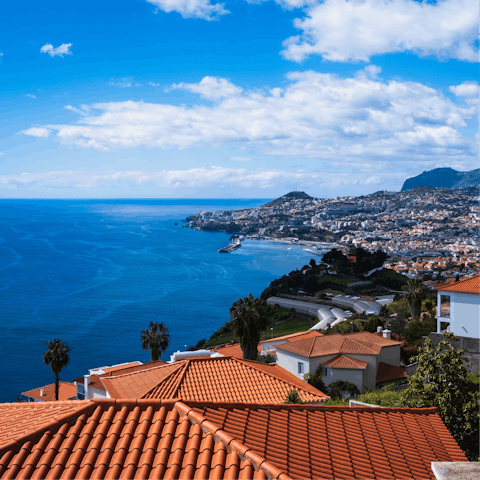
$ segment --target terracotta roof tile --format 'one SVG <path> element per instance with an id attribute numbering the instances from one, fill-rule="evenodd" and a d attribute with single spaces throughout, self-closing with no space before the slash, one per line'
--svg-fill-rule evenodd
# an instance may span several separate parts
<path id="1" fill-rule="evenodd" d="M 246 405 L 242 407 L 222 409 L 214 406 L 196 406 L 195 411 L 208 419 L 213 418 L 219 427 L 242 441 L 244 445 L 262 453 L 266 460 L 280 468 L 287 469 L 286 473 L 293 478 L 403 478 L 435 478 L 430 468 L 431 461 L 467 461 L 465 457 L 451 437 L 434 409 L 381 408 L 317 406 L 283 406 L 255 407 Z"/>
<path id="2" fill-rule="evenodd" d="M 440 285 L 436 285 L 434 289 L 441 291 L 449 291 L 454 292 L 469 293 L 480 294 L 480 274 L 472 277 L 466 278 L 453 283 Z"/>
<path id="3" fill-rule="evenodd" d="M 331 334 L 293 342 L 281 344 L 276 346 L 277 349 L 293 353 L 307 357 L 316 357 L 325 355 L 349 353 L 350 354 L 378 354 L 384 346 L 400 345 L 402 343 L 368 332 L 357 332 L 348 334 Z"/>
<path id="4" fill-rule="evenodd" d="M 233 437 L 202 416 L 202 426 L 192 423 L 188 415 L 180 415 L 179 411 L 185 411 L 185 405 L 178 403 L 178 411 L 172 401 L 162 404 L 157 402 L 111 401 L 87 401 L 73 404 L 71 413 L 59 421 L 47 431 L 34 431 L 24 440 L 17 438 L 11 446 L 0 449 L 0 478 L 106 478 L 267 478 L 289 478 L 282 470 L 251 449 L 241 446 L 244 455 L 240 456 L 237 449 L 227 448 Z M 32 404 L 26 404 L 23 410 L 37 420 L 39 408 Z M 19 410 L 16 404 L 2 405 L 2 413 Z M 83 413 L 79 416 L 74 413 L 80 408 Z M 53 408 L 55 404 L 49 403 L 49 408 Z"/>
<path id="5" fill-rule="evenodd" d="M 230 342 L 230 344 L 220 346 L 210 349 L 224 356 L 229 356 L 241 359 L 243 359 L 243 352 L 238 342 Z M 260 355 L 261 350 L 261 346 L 257 346 L 257 350 Z"/>
<path id="6" fill-rule="evenodd" d="M 333 358 L 327 362 L 323 364 L 326 367 L 342 369 L 364 369 L 368 366 L 368 362 L 363 361 L 341 355 L 337 355 L 337 356 Z"/>
<path id="7" fill-rule="evenodd" d="M 294 341 L 321 336 L 323 336 L 324 335 L 319 332 L 314 330 L 313 331 L 309 331 L 299 332 L 291 334 L 278 337 L 271 339 L 267 339 L 260 342 L 260 344 L 267 342 L 272 342 L 272 340 L 285 340 L 289 342 Z"/>
<path id="8" fill-rule="evenodd" d="M 383 362 L 379 362 L 377 372 L 376 379 L 376 383 L 380 383 L 399 379 L 403 378 L 407 378 L 408 376 L 404 367 L 399 367 L 387 364 Z"/>
<path id="9" fill-rule="evenodd" d="M 282 403 L 290 391 L 297 389 L 303 402 L 310 403 L 318 403 L 329 399 L 326 395 L 276 364 L 266 364 L 229 357 L 213 357 L 211 358 L 188 359 L 145 371 L 101 379 L 113 398 L 126 398 L 133 397 L 167 399 L 177 399 L 205 401 L 271 403 Z"/>
<path id="10" fill-rule="evenodd" d="M 43 401 L 55 401 L 55 384 L 51 384 L 45 386 L 34 389 L 26 392 L 22 392 L 22 395 L 37 399 Z M 59 385 L 59 401 L 64 401 L 76 398 L 76 387 L 73 383 L 65 382 L 61 381 Z M 40 394 L 43 389 L 43 395 Z"/>

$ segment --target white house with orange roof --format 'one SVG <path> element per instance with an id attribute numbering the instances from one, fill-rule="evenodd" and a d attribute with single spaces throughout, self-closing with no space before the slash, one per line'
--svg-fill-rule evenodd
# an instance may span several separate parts
<path id="1" fill-rule="evenodd" d="M 445 327 L 458 336 L 480 339 L 480 273 L 472 277 L 465 278 L 456 282 L 441 285 L 434 287 L 437 291 L 437 333 L 442 332 L 442 322 L 445 331 Z"/>
<path id="2" fill-rule="evenodd" d="M 324 368 L 324 384 L 328 385 L 339 380 L 351 382 L 362 392 L 367 388 L 374 391 L 376 385 L 406 377 L 405 368 L 400 367 L 400 350 L 401 342 L 395 341 L 388 337 L 388 331 L 384 331 L 385 337 L 380 333 L 359 332 L 347 334 L 331 334 L 309 338 L 277 345 L 277 364 L 294 374 L 303 379 L 305 374 L 313 373 L 321 363 Z"/>

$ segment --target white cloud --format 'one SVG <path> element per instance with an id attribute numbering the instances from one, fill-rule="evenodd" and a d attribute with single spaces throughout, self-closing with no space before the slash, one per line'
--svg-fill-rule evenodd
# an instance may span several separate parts
<path id="1" fill-rule="evenodd" d="M 4 56 L 3 52 L 0 52 L 0 63 L 2 58 Z"/>
<path id="2" fill-rule="evenodd" d="M 372 55 L 410 51 L 425 57 L 431 55 L 443 58 L 452 58 L 472 62 L 478 62 L 478 51 L 474 44 L 478 34 L 479 13 L 477 0 L 439 0 L 435 3 L 425 1 L 401 0 L 326 0 L 308 5 L 306 9 L 306 18 L 294 20 L 295 27 L 302 31 L 301 35 L 290 37 L 284 43 L 283 55 L 288 59 L 298 62 L 313 54 L 321 55 L 326 60 L 342 62 L 355 61 L 369 61 Z"/>
<path id="3" fill-rule="evenodd" d="M 0 187 L 11 189 L 35 187 L 52 187 L 84 189 L 93 189 L 107 186 L 120 188 L 125 187 L 151 186 L 169 190 L 236 187 L 259 189 L 266 189 L 282 185 L 289 185 L 293 183 L 299 187 L 313 189 L 333 189 L 341 187 L 357 185 L 372 185 L 379 184 L 383 181 L 378 175 L 366 174 L 360 174 L 353 176 L 348 173 L 333 173 L 313 171 L 287 171 L 275 169 L 264 170 L 260 169 L 253 170 L 228 168 L 213 166 L 180 170 L 142 171 L 143 170 L 94 172 L 82 171 L 53 171 L 41 173 L 30 173 L 26 172 L 19 175 L 0 175 Z M 396 180 L 405 178 L 406 172 L 385 175 L 383 179 Z"/>
<path id="4" fill-rule="evenodd" d="M 184 83 L 174 84 L 172 86 L 168 91 L 175 89 L 181 89 L 200 94 L 203 98 L 211 100 L 218 100 L 225 97 L 232 97 L 240 95 L 242 92 L 242 88 L 236 86 L 232 83 L 225 79 L 221 78 L 206 76 L 199 83 L 193 84 Z"/>
<path id="5" fill-rule="evenodd" d="M 231 159 L 229 160 L 233 161 L 242 162 L 246 162 L 251 161 L 251 158 L 249 157 L 234 156 L 229 158 Z"/>
<path id="6" fill-rule="evenodd" d="M 23 129 L 20 133 L 32 136 L 39 138 L 46 138 L 50 135 L 50 130 L 46 128 L 40 127 L 31 127 L 31 128 L 24 130 Z"/>
<path id="7" fill-rule="evenodd" d="M 308 71 L 291 73 L 288 77 L 290 83 L 282 88 L 282 94 L 258 91 L 246 92 L 220 100 L 212 106 L 198 105 L 191 106 L 147 103 L 130 101 L 93 104 L 88 114 L 78 119 L 78 124 L 45 125 L 43 130 L 35 127 L 22 133 L 39 136 L 38 131 L 55 131 L 60 143 L 103 150 L 144 146 L 165 148 L 176 147 L 183 149 L 198 145 L 213 147 L 224 145 L 281 158 L 314 159 L 345 164 L 351 162 L 357 169 L 368 157 L 373 165 L 370 171 L 375 171 L 379 163 L 395 161 L 412 162 L 464 161 L 465 165 L 476 162 L 477 143 L 473 137 L 466 136 L 461 131 L 477 113 L 477 107 L 468 103 L 456 104 L 439 91 L 416 82 L 384 81 L 370 78 L 365 74 L 358 74 L 351 78 L 341 78 L 334 75 Z"/>
<path id="8" fill-rule="evenodd" d="M 30 98 L 34 99 L 38 98 L 33 94 L 26 94 L 26 96 Z"/>
<path id="9" fill-rule="evenodd" d="M 458 97 L 463 97 L 467 102 L 478 103 L 479 99 L 480 91 L 478 82 L 463 82 L 462 84 L 455 86 L 450 86 L 449 89 L 452 93 Z"/>
<path id="10" fill-rule="evenodd" d="M 70 105 L 68 105 L 64 107 L 64 108 L 77 114 L 83 116 L 87 116 L 89 113 L 90 109 L 87 105 L 83 105 L 82 104 L 81 109 L 79 109 Z"/>
<path id="11" fill-rule="evenodd" d="M 207 20 L 217 20 L 222 15 L 230 13 L 229 11 L 224 8 L 224 3 L 210 3 L 210 0 L 146 0 L 151 4 L 155 5 L 158 9 L 168 13 L 172 12 L 176 12 L 185 18 L 199 18 Z"/>
<path id="12" fill-rule="evenodd" d="M 71 53 L 70 48 L 72 46 L 72 42 L 67 44 L 62 44 L 58 47 L 53 47 L 53 45 L 51 44 L 45 44 L 45 45 L 41 47 L 40 52 L 43 53 L 48 53 L 51 57 L 58 56 L 62 57 L 65 55 L 72 55 L 72 51 Z"/>

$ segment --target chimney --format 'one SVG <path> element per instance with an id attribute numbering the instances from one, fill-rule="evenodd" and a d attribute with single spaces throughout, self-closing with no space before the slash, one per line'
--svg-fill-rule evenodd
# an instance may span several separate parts
<path id="1" fill-rule="evenodd" d="M 85 399 L 89 399 L 89 391 L 90 375 L 84 375 L 84 397 Z"/>
<path id="2" fill-rule="evenodd" d="M 377 333 L 382 333 L 382 326 L 378 326 L 377 329 Z"/>
<path id="3" fill-rule="evenodd" d="M 42 397 L 44 394 L 44 390 L 42 387 L 40 390 L 40 396 Z"/>
<path id="4" fill-rule="evenodd" d="M 391 339 L 391 333 L 393 333 L 389 330 L 387 329 L 383 331 L 383 337 L 386 338 Z"/>

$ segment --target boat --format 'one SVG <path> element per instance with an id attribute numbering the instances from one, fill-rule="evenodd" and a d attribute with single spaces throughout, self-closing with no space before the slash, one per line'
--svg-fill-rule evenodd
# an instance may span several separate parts
<path id="1" fill-rule="evenodd" d="M 310 249 L 306 248 L 304 249 L 302 250 L 304 251 L 318 256 L 322 256 L 323 258 L 324 253 Z"/>

